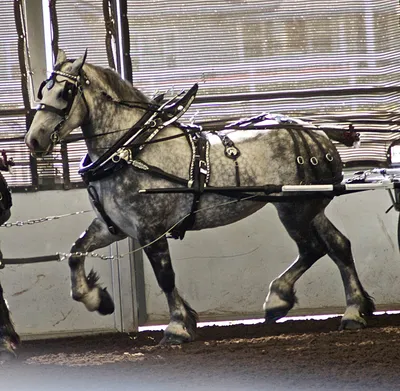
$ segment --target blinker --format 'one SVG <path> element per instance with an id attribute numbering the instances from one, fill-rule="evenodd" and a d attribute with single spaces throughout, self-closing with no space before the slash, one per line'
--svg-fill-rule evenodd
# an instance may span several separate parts
<path id="1" fill-rule="evenodd" d="M 37 95 L 39 100 L 42 100 L 43 96 L 43 92 L 42 92 L 44 87 L 46 86 L 48 90 L 52 89 L 55 83 L 55 81 L 53 77 L 50 78 L 45 80 L 41 83 L 41 84 L 38 90 L 38 94 Z"/>
<path id="2" fill-rule="evenodd" d="M 47 89 L 49 90 L 54 86 L 55 82 L 54 78 L 52 78 L 48 80 L 47 85 Z"/>

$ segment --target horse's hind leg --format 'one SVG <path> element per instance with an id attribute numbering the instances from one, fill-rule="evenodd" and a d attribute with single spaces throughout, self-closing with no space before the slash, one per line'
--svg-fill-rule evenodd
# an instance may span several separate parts
<path id="1" fill-rule="evenodd" d="M 366 326 L 365 316 L 372 315 L 375 308 L 372 298 L 368 294 L 363 287 L 359 279 L 352 254 L 350 241 L 335 227 L 323 213 L 317 215 L 313 222 L 321 241 L 325 244 L 328 254 L 333 260 L 339 268 L 341 275 L 343 281 L 346 299 L 346 310 L 341 321 L 341 329 L 355 329 L 362 328 Z"/>
<path id="2" fill-rule="evenodd" d="M 98 311 L 101 315 L 111 314 L 114 310 L 114 303 L 106 288 L 101 288 L 97 282 L 99 278 L 93 270 L 86 276 L 84 264 L 85 256 L 79 256 L 75 254 L 89 252 L 107 246 L 126 237 L 123 235 L 112 235 L 103 221 L 95 218 L 89 227 L 74 244 L 71 250 L 72 255 L 69 259 L 69 264 L 71 272 L 71 295 L 74 300 L 82 302 L 89 311 Z"/>
<path id="3" fill-rule="evenodd" d="M 184 342 L 192 341 L 195 337 L 197 321 L 197 314 L 179 294 L 175 285 L 175 274 L 172 267 L 169 251 L 167 239 L 163 237 L 149 246 L 152 238 L 148 238 L 143 235 L 138 238 L 140 245 L 145 246 L 144 250 L 151 263 L 158 283 L 166 296 L 168 304 L 170 316 L 170 321 L 164 333 L 164 337 L 160 343 L 173 344 L 180 344 Z"/>
<path id="4" fill-rule="evenodd" d="M 3 289 L 0 283 L 0 362 L 12 359 L 16 357 L 15 349 L 19 345 L 20 341 L 19 337 L 15 330 L 11 320 L 8 307 L 3 296 Z"/>
<path id="5" fill-rule="evenodd" d="M 278 277 L 271 282 L 265 302 L 263 306 L 266 322 L 273 322 L 285 316 L 292 308 L 296 301 L 294 286 L 296 281 L 319 259 L 327 253 L 325 246 L 321 242 L 318 238 L 312 224 L 312 220 L 318 210 L 315 206 L 305 203 L 294 203 L 292 204 L 280 204 L 277 208 L 279 216 L 288 233 L 298 246 L 299 255 L 292 265 Z"/>

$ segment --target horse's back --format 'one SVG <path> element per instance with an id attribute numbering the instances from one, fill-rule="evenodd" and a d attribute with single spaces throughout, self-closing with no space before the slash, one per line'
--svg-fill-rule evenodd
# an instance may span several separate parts
<path id="1" fill-rule="evenodd" d="M 236 160 L 238 167 L 240 182 L 242 186 L 250 186 L 270 184 L 284 184 L 315 183 L 320 179 L 326 181 L 341 174 L 342 170 L 342 164 L 339 154 L 330 140 L 321 132 L 312 132 L 312 138 L 305 131 L 302 135 L 294 134 L 283 127 L 276 129 L 262 129 L 240 130 L 229 132 L 227 135 L 241 154 Z M 225 149 L 219 137 L 215 135 L 210 135 L 209 140 L 211 145 L 210 152 L 211 169 L 210 186 L 237 186 L 237 170 L 234 159 L 228 158 L 225 154 Z M 299 161 L 303 167 L 304 178 L 299 177 Z M 311 156 L 316 158 L 317 164 L 313 165 L 310 161 Z M 302 159 L 297 159 L 299 153 Z"/>

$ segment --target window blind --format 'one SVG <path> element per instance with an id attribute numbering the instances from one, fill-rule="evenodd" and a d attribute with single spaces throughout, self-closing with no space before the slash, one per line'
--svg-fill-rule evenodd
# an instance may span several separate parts
<path id="1" fill-rule="evenodd" d="M 193 0 L 189 2 L 154 0 L 128 0 L 128 9 L 134 84 L 148 94 L 158 90 L 175 92 L 189 88 L 195 81 L 200 83 L 199 98 L 185 118 L 189 118 L 197 113 L 196 120 L 209 120 L 224 117 L 246 117 L 265 112 L 281 113 L 294 116 L 307 116 L 313 114 L 339 114 L 363 111 L 372 119 L 395 115 L 400 97 L 399 78 L 400 60 L 399 2 L 395 0 L 334 0 L 329 2 L 318 0 L 276 1 L 248 0 L 239 1 L 205 0 Z M 351 149 L 339 146 L 343 160 L 350 163 L 359 160 L 383 163 L 386 159 L 386 151 L 392 139 L 399 136 L 378 131 L 383 127 L 390 128 L 394 123 L 381 124 L 377 132 L 375 122 L 370 122 L 371 133 L 362 133 L 361 149 Z M 296 93 L 300 91 L 309 92 L 300 98 Z M 331 90 L 344 92 L 332 95 Z M 235 93 L 237 99 L 227 99 Z M 373 91 L 377 88 L 381 88 L 379 94 Z M 279 99 L 273 96 L 281 91 Z"/>
<path id="2" fill-rule="evenodd" d="M 74 0 L 57 0 L 56 6 L 59 36 L 59 48 L 65 50 L 68 58 L 74 59 L 83 55 L 87 47 L 88 53 L 87 61 L 96 65 L 107 67 L 108 63 L 106 48 L 105 44 L 106 34 L 105 24 L 103 14 L 103 2 L 98 0 L 87 0 L 78 2 Z M 67 148 L 70 180 L 72 182 L 80 182 L 81 178 L 78 172 L 79 164 L 80 160 L 86 152 L 86 146 L 84 142 L 80 142 L 69 144 Z M 79 129 L 73 133 L 81 133 Z M 63 174 L 60 168 L 59 175 Z M 58 154 L 56 157 L 61 158 Z"/>
<path id="3" fill-rule="evenodd" d="M 18 56 L 18 37 L 14 15 L 14 2 L 10 1 L 2 1 L 0 4 L 0 12 L 1 16 L 0 27 L 0 77 L 1 81 L 0 86 L 0 150 L 5 150 L 9 156 L 13 158 L 16 164 L 13 170 L 13 175 L 7 172 L 3 173 L 7 181 L 10 186 L 27 186 L 31 185 L 31 173 L 29 163 L 29 152 L 23 141 L 23 137 L 26 131 L 25 114 L 21 85 L 21 75 Z"/>
<path id="4" fill-rule="evenodd" d="M 88 50 L 88 56 L 87 61 L 97 65 L 107 67 L 108 65 L 105 43 L 106 33 L 103 15 L 102 1 L 96 0 L 74 1 L 76 0 L 57 0 L 56 7 L 59 35 L 59 48 L 66 51 L 68 58 L 76 58 L 82 56 L 87 48 Z"/>

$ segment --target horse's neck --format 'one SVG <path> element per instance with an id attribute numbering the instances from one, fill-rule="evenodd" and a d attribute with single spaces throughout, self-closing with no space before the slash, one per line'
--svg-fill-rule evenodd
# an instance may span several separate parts
<path id="1" fill-rule="evenodd" d="M 117 103 L 118 101 L 125 100 L 135 101 L 140 99 L 135 97 L 135 91 L 122 93 L 126 96 L 132 95 L 132 98 L 119 98 L 119 94 L 110 87 L 114 83 L 117 85 L 123 80 L 118 80 L 119 76 L 106 75 L 107 72 L 101 68 L 86 63 L 84 70 L 87 77 L 91 82 L 91 87 L 84 91 L 89 111 L 89 122 L 81 127 L 85 137 L 89 155 L 93 162 L 102 155 L 120 139 L 143 115 L 143 110 L 127 107 Z M 125 87 L 121 86 L 123 91 Z M 112 80 L 115 76 L 115 81 Z"/>
<path id="2" fill-rule="evenodd" d="M 89 155 L 92 161 L 96 160 L 111 147 L 140 119 L 143 114 L 139 109 L 130 109 L 109 101 L 104 100 L 100 103 L 99 101 L 95 101 L 91 108 L 89 102 L 89 108 L 91 113 L 90 118 L 90 122 L 81 128 L 86 139 L 86 143 Z"/>

